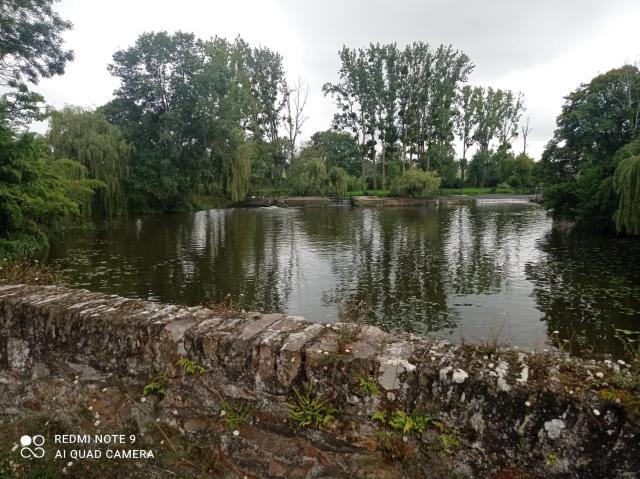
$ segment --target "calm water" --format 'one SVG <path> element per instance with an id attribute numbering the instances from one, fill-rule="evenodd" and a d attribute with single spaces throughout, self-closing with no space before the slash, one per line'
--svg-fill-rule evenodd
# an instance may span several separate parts
<path id="1" fill-rule="evenodd" d="M 554 329 L 575 348 L 592 345 L 599 350 L 616 350 L 613 328 L 640 329 L 640 240 L 553 232 L 544 211 L 535 205 L 498 205 L 477 207 L 372 209 L 341 207 L 309 209 L 217 209 L 180 215 L 136 218 L 101 225 L 92 230 L 74 231 L 53 245 L 48 259 L 67 272 L 73 285 L 133 297 L 193 305 L 221 301 L 228 297 L 245 308 L 300 314 L 313 321 L 335 321 L 342 303 L 364 298 L 369 305 L 368 321 L 390 330 L 402 329 L 420 334 L 428 333 L 475 342 L 498 336 L 502 341 L 537 349 L 547 348 Z"/>

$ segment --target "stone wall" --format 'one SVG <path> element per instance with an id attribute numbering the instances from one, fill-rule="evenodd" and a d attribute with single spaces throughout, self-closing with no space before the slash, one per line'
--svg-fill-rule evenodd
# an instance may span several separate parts
<path id="1" fill-rule="evenodd" d="M 161 304 L 54 286 L 0 286 L 0 423 L 7 425 L 34 415 L 54 415 L 93 430 L 133 427 L 157 447 L 156 457 L 180 450 L 180 443 L 192 441 L 214 452 L 219 477 L 285 478 L 509 477 L 636 477 L 640 468 L 640 424 L 631 403 L 612 385 L 631 374 L 628 365 L 610 361 L 582 361 L 558 354 L 521 352 L 516 349 L 462 346 L 403 334 L 388 334 L 372 326 L 345 324 L 327 325 L 307 322 L 301 317 L 259 313 L 233 314 L 229 311 Z M 319 415 L 326 423 L 304 427 L 291 415 L 289 403 L 300 413 L 300 402 L 294 391 L 327 407 Z M 196 459 L 184 459 L 138 470 L 137 477 L 190 476 L 187 472 Z M 142 396 L 143 387 L 162 374 L 166 379 L 166 396 Z M 184 357 L 205 369 L 189 375 L 177 362 Z"/>

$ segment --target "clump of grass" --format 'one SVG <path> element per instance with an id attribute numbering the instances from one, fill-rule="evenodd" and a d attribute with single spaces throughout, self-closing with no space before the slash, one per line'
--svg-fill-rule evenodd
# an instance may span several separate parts
<path id="1" fill-rule="evenodd" d="M 375 381 L 372 377 L 367 376 L 363 376 L 359 378 L 359 386 L 362 392 L 370 397 L 374 397 L 379 395 L 379 390 L 377 385 Z"/>
<path id="2" fill-rule="evenodd" d="M 243 424 L 247 423 L 251 419 L 252 409 L 248 404 L 244 403 L 235 404 L 227 401 L 223 401 L 222 404 L 223 409 L 221 413 L 223 415 L 225 424 L 228 428 L 237 429 Z"/>
<path id="3" fill-rule="evenodd" d="M 242 308 L 240 304 L 236 302 L 234 302 L 230 294 L 227 294 L 224 299 L 220 303 L 212 304 L 207 304 L 206 307 L 214 312 L 216 315 L 225 319 L 240 318 L 246 318 L 246 312 L 244 308 Z"/>
<path id="4" fill-rule="evenodd" d="M 162 398 L 166 396 L 167 390 L 167 376 L 163 373 L 155 377 L 146 385 L 143 390 L 143 396 L 146 397 L 152 395 Z"/>
<path id="5" fill-rule="evenodd" d="M 41 263 L 39 261 L 26 258 L 22 258 L 17 260 L 0 259 L 0 284 L 38 284 L 45 285 L 58 284 L 62 283 L 62 275 L 55 269 Z"/>
<path id="6" fill-rule="evenodd" d="M 311 384 L 303 394 L 294 387 L 293 390 L 296 400 L 295 404 L 288 404 L 290 418 L 298 428 L 311 427 L 319 428 L 330 424 L 335 418 L 336 409 L 327 404 L 325 401 L 317 397 L 313 397 Z"/>
<path id="7" fill-rule="evenodd" d="M 205 370 L 203 366 L 198 363 L 187 358 L 182 358 L 177 361 L 177 365 L 182 368 L 184 372 L 188 375 L 200 375 L 204 374 Z"/>
<path id="8" fill-rule="evenodd" d="M 498 354 L 501 350 L 505 348 L 506 343 L 501 340 L 502 331 L 505 325 L 504 320 L 496 330 L 494 327 L 489 328 L 488 337 L 484 340 L 479 343 L 476 349 L 481 353 L 490 357 Z"/>

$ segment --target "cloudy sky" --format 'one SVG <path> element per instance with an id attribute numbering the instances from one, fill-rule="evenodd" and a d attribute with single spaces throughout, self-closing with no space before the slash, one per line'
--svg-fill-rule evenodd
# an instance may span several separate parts
<path id="1" fill-rule="evenodd" d="M 115 51 L 132 45 L 140 33 L 154 30 L 189 31 L 202 38 L 218 35 L 231 39 L 239 34 L 252 44 L 260 44 L 282 53 L 290 80 L 301 76 L 309 84 L 310 92 L 304 136 L 329 127 L 333 112 L 332 102 L 321 94 L 322 83 L 336 80 L 339 65 L 337 52 L 341 46 L 360 47 L 372 42 L 396 42 L 401 46 L 414 41 L 450 44 L 468 54 L 476 66 L 469 83 L 505 88 L 523 92 L 531 125 L 530 152 L 537 158 L 551 135 L 565 95 L 598 73 L 623 64 L 640 60 L 640 44 L 637 40 L 637 22 L 640 18 L 640 3 L 636 0 L 457 0 L 328 0 L 312 2 L 289 0 L 113 0 L 106 2 L 91 0 L 63 0 L 57 5 L 61 15 L 74 23 L 74 29 L 65 35 L 68 47 L 75 51 L 76 57 L 64 76 L 42 81 L 38 89 L 56 108 L 66 105 L 99 106 L 110 99 L 118 82 L 108 74 L 106 67 Z M 521 140 L 515 140 L 516 151 L 522 149 Z"/>

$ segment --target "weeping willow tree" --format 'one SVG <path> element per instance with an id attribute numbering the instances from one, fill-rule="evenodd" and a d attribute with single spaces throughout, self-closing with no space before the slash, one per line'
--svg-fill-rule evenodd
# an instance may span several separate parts
<path id="1" fill-rule="evenodd" d="M 618 208 L 614 214 L 614 218 L 618 232 L 622 232 L 634 235 L 640 235 L 640 156 L 636 155 L 621 161 L 615 170 L 614 179 L 614 187 L 616 192 L 619 196 Z"/>
<path id="2" fill-rule="evenodd" d="M 111 124 L 101 115 L 95 112 L 73 107 L 67 107 L 62 110 L 52 112 L 48 140 L 55 158 L 68 158 L 86 166 L 88 178 L 98 180 L 103 186 L 97 190 L 92 202 L 83 206 L 84 213 L 88 215 L 112 216 L 124 214 L 126 210 L 126 203 L 124 187 L 124 181 L 128 174 L 129 159 L 133 149 L 126 140 L 119 128 Z"/>
<path id="3" fill-rule="evenodd" d="M 251 165 L 255 152 L 253 144 L 245 141 L 244 136 L 239 129 L 234 129 L 231 134 L 232 142 L 227 143 L 232 146 L 232 150 L 227 152 L 223 161 L 224 190 L 230 197 L 233 202 L 241 201 L 246 195 L 250 188 L 251 170 Z"/>

